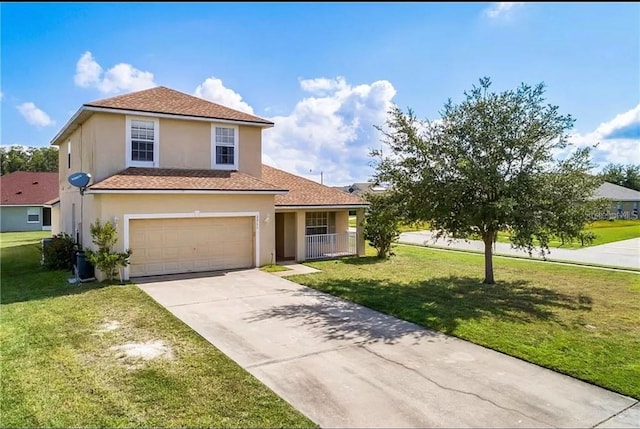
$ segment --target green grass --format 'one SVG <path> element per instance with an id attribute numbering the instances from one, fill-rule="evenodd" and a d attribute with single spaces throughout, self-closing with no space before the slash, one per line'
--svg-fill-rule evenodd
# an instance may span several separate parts
<path id="1" fill-rule="evenodd" d="M 640 276 L 636 274 L 499 258 L 494 258 L 496 285 L 482 285 L 483 256 L 443 251 L 411 246 L 395 246 L 395 256 L 388 260 L 377 260 L 369 248 L 366 257 L 313 262 L 307 264 L 322 271 L 314 274 L 290 276 L 289 279 L 383 312 L 529 361 L 630 396 L 640 399 Z"/>
<path id="2" fill-rule="evenodd" d="M 590 224 L 584 230 L 590 231 L 596 234 L 596 238 L 589 244 L 585 243 L 585 247 L 593 246 L 636 238 L 640 238 L 640 220 L 620 220 L 608 221 L 597 221 Z M 571 243 L 563 243 L 558 240 L 550 241 L 550 247 L 563 248 L 581 248 L 583 247 L 580 241 L 575 241 Z M 509 234 L 506 232 L 500 232 L 498 235 L 498 242 L 509 243 Z M 473 238 L 478 240 L 478 237 Z"/>
<path id="3" fill-rule="evenodd" d="M 401 223 L 399 227 L 400 232 L 404 232 L 417 231 L 428 229 L 428 223 L 423 223 L 420 222 L 412 224 Z M 349 227 L 357 227 L 356 216 L 349 216 Z"/>
<path id="4" fill-rule="evenodd" d="M 273 264 L 275 265 L 266 265 L 260 268 L 261 271 L 269 272 L 273 272 L 290 271 L 291 269 L 287 267 L 279 265 Z"/>
<path id="5" fill-rule="evenodd" d="M 313 423 L 150 298 L 135 285 L 116 286 L 91 283 L 72 285 L 67 282 L 70 272 L 42 270 L 39 265 L 39 251 L 36 245 L 41 234 L 6 234 L 1 234 L 0 348 L 2 356 L 0 363 L 0 427 L 314 427 Z M 172 349 L 173 358 L 161 357 L 147 362 L 130 358 L 121 359 L 111 347 L 131 342 L 163 341 Z M 120 326 L 111 332 L 98 333 L 102 323 L 118 321 Z"/>

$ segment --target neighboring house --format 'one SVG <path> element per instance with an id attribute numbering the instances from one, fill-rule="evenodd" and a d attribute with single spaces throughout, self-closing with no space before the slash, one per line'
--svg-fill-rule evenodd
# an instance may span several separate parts
<path id="1" fill-rule="evenodd" d="M 59 229 L 75 236 L 83 247 L 93 247 L 88 226 L 97 219 L 115 222 L 118 234 L 117 251 L 132 248 L 131 264 L 125 272 L 126 277 L 253 267 L 272 263 L 279 259 L 301 260 L 348 254 L 364 254 L 362 231 L 348 232 L 348 210 L 356 210 L 361 218 L 366 204 L 362 199 L 262 164 L 262 131 L 275 125 L 270 121 L 164 87 L 163 86 L 84 104 L 54 138 L 51 143 L 60 149 L 60 206 Z M 83 195 L 67 181 L 69 175 L 80 171 L 91 174 L 92 180 Z"/>
<path id="2" fill-rule="evenodd" d="M 17 171 L 0 177 L 0 190 L 1 194 L 0 209 L 0 232 L 17 231 L 34 231 L 51 230 L 52 221 L 51 206 L 56 203 L 59 188 L 58 181 L 58 173 L 42 172 L 31 172 Z"/>
<path id="3" fill-rule="evenodd" d="M 387 187 L 373 182 L 357 182 L 350 185 L 335 188 L 348 193 L 356 195 L 360 197 L 364 197 L 368 193 L 373 193 L 375 194 L 380 193 L 384 193 L 387 189 Z"/>
<path id="4" fill-rule="evenodd" d="M 640 191 L 635 190 L 607 182 L 605 182 L 595 191 L 594 196 L 597 198 L 605 198 L 611 201 L 609 212 L 599 217 L 604 217 L 616 219 L 638 219 L 638 209 L 640 201 Z"/>

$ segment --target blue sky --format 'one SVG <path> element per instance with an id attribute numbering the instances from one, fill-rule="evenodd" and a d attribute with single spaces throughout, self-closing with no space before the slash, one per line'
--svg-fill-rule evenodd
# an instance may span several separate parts
<path id="1" fill-rule="evenodd" d="M 46 146 L 82 103 L 161 84 L 273 120 L 277 125 L 264 133 L 264 162 L 317 180 L 322 170 L 326 184 L 340 185 L 367 180 L 370 175 L 368 148 L 381 146 L 374 125 L 381 125 L 391 104 L 413 109 L 420 117 L 434 119 L 448 98 L 458 101 L 483 76 L 490 76 L 495 90 L 513 89 L 521 83 L 546 83 L 548 101 L 576 118 L 573 140 L 578 146 L 600 143 L 593 156 L 600 166 L 609 162 L 640 163 L 640 5 L 632 3 L 475 3 L 121 3 L 1 4 L 1 145 Z"/>

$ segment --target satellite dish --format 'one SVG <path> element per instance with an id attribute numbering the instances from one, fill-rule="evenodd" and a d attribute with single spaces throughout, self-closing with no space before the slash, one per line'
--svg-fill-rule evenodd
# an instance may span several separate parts
<path id="1" fill-rule="evenodd" d="M 351 187 L 348 189 L 349 193 L 352 193 L 356 190 L 352 187 Z"/>
<path id="2" fill-rule="evenodd" d="M 80 172 L 71 174 L 68 178 L 68 181 L 72 186 L 80 188 L 82 190 L 88 185 L 91 179 L 91 175 L 86 173 Z"/>

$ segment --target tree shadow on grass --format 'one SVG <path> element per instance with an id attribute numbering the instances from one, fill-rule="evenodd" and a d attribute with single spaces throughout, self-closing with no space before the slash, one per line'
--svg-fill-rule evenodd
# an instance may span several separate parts
<path id="1" fill-rule="evenodd" d="M 255 321 L 273 318 L 296 321 L 311 326 L 328 339 L 359 339 L 364 342 L 378 342 L 393 343 L 402 337 L 411 336 L 417 338 L 436 335 L 431 331 L 421 329 L 417 325 L 450 334 L 454 332 L 461 322 L 476 319 L 490 318 L 499 321 L 524 323 L 548 320 L 562 323 L 556 316 L 557 310 L 590 311 L 592 302 L 591 298 L 585 295 L 574 296 L 535 286 L 528 281 L 515 281 L 499 282 L 493 285 L 483 285 L 477 278 L 452 276 L 405 283 L 389 281 L 358 279 L 326 279 L 310 276 L 302 280 L 315 289 L 340 297 L 369 308 L 363 308 L 327 295 L 306 289 L 296 293 L 301 297 L 300 303 L 277 306 L 253 315 L 249 321 Z M 369 309 L 374 309 L 402 320 L 386 316 Z"/>
<path id="2" fill-rule="evenodd" d="M 379 263 L 383 263 L 389 260 L 384 258 L 379 258 L 376 256 L 351 256 L 335 260 L 348 265 L 371 265 Z"/>

